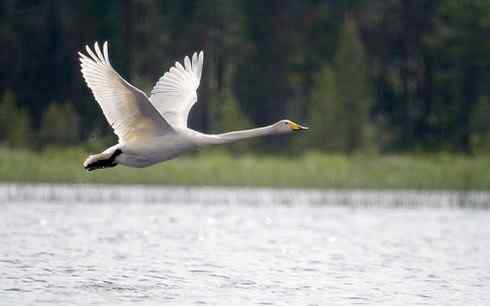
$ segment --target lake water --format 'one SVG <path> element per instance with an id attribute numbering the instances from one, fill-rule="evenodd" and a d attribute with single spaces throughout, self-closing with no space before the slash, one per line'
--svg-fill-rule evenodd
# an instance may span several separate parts
<path id="1" fill-rule="evenodd" d="M 0 305 L 323 305 L 351 305 L 355 304 L 390 305 L 490 305 L 490 194 L 483 193 L 350 192 L 252 189 L 102 186 L 0 185 Z"/>

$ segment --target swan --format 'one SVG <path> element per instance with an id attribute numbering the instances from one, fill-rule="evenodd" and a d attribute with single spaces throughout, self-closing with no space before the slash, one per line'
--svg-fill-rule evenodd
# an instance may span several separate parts
<path id="1" fill-rule="evenodd" d="M 98 42 L 94 43 L 93 51 L 87 44 L 86 53 L 78 52 L 81 66 L 81 72 L 85 81 L 102 110 L 109 124 L 118 138 L 118 143 L 108 148 L 101 153 L 89 156 L 82 165 L 88 171 L 104 168 L 114 167 L 120 164 L 131 167 L 145 167 L 174 158 L 185 152 L 211 145 L 230 143 L 243 139 L 268 135 L 282 134 L 309 129 L 289 120 L 282 120 L 269 126 L 214 135 L 201 133 L 187 127 L 187 123 L 189 112 L 197 100 L 197 90 L 199 86 L 203 67 L 204 56 L 203 51 L 195 52 L 190 59 L 187 55 L 182 64 L 177 61 L 173 67 L 160 78 L 153 88 L 149 98 L 145 93 L 124 80 L 114 69 L 109 60 L 107 40 L 100 49 Z"/>

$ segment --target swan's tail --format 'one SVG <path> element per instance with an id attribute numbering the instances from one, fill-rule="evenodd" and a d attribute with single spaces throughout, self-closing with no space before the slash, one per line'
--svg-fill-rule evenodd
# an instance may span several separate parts
<path id="1" fill-rule="evenodd" d="M 88 171 L 92 171 L 98 169 L 108 168 L 117 166 L 118 164 L 115 160 L 117 156 L 121 154 L 122 152 L 119 148 L 112 153 L 102 153 L 94 155 L 90 155 L 85 161 L 83 164 L 84 168 Z"/>

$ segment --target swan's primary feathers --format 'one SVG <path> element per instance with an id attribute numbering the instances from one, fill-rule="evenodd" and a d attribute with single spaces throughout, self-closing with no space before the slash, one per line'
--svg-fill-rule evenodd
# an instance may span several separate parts
<path id="1" fill-rule="evenodd" d="M 109 123 L 118 137 L 120 142 L 131 142 L 132 140 L 156 137 L 162 135 L 171 128 L 167 122 L 161 117 L 156 109 L 149 101 L 145 93 L 130 84 L 121 77 L 112 67 L 109 60 L 107 41 L 103 46 L 103 54 L 96 42 L 94 47 L 95 53 L 87 46 L 86 50 L 89 56 L 79 52 L 80 57 L 82 74 Z"/>
<path id="2" fill-rule="evenodd" d="M 197 100 L 197 90 L 199 86 L 203 68 L 204 52 L 194 53 L 191 60 L 187 55 L 184 59 L 184 65 L 178 62 L 167 72 L 161 77 L 152 90 L 149 99 L 145 93 L 125 81 L 113 68 L 109 59 L 107 41 L 103 45 L 102 51 L 96 41 L 93 50 L 86 45 L 86 54 L 79 52 L 82 74 L 109 123 L 119 139 L 119 143 L 98 154 L 89 156 L 84 163 L 85 169 L 90 170 L 115 166 L 119 164 L 135 167 L 144 167 L 173 158 L 189 150 L 207 145 L 226 143 L 248 138 L 274 134 L 279 134 L 308 129 L 289 120 L 282 120 L 270 126 L 254 129 L 214 135 L 203 134 L 188 128 L 187 123 L 189 112 Z"/>
<path id="3" fill-rule="evenodd" d="M 197 92 L 200 82 L 202 71 L 204 55 L 202 51 L 198 54 L 194 53 L 192 57 L 192 63 L 188 56 L 185 57 L 183 66 L 178 62 L 167 72 L 161 77 L 154 87 L 151 92 L 150 100 L 153 105 L 159 112 L 172 126 L 186 128 L 188 117 L 191 108 L 197 101 Z"/>

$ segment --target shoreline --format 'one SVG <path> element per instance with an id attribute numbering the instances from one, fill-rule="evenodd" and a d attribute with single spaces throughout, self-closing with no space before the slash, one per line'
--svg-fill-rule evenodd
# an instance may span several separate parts
<path id="1" fill-rule="evenodd" d="M 161 186 L 139 185 L 109 185 L 87 184 L 10 184 L 0 183 L 0 203 L 35 202 L 91 204 L 109 203 L 118 204 L 130 203 L 145 204 L 173 204 L 186 205 L 190 204 L 209 205 L 260 205 L 264 203 L 268 205 L 296 206 L 300 205 L 351 207 L 408 208 L 426 207 L 431 208 L 475 208 L 490 209 L 490 192 L 461 191 L 425 191 L 403 190 L 392 191 L 380 190 L 321 190 L 242 187 L 194 186 Z"/>
<path id="2" fill-rule="evenodd" d="M 444 190 L 453 191 L 490 191 L 490 156 L 469 157 L 464 155 L 449 154 L 405 155 L 355 155 L 351 156 L 327 154 L 311 152 L 298 157 L 244 155 L 237 158 L 223 151 L 204 152 L 194 155 L 189 155 L 147 168 L 135 169 L 120 166 L 88 173 L 82 168 L 82 163 L 87 153 L 80 148 L 52 149 L 39 153 L 25 150 L 15 150 L 2 148 L 0 152 L 0 183 L 46 183 L 140 185 L 161 186 L 233 186 L 267 188 L 294 188 L 314 190 L 405 190 L 428 191 Z"/>

